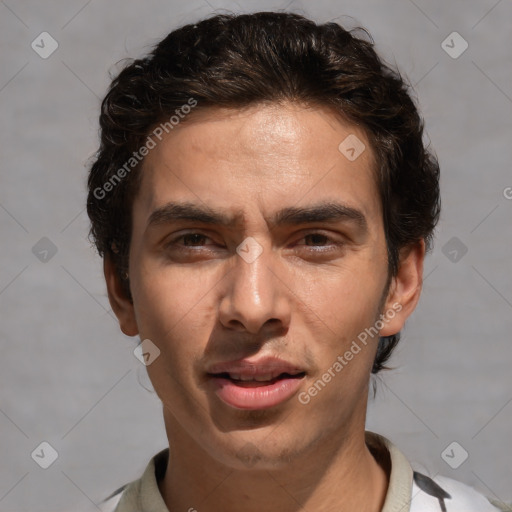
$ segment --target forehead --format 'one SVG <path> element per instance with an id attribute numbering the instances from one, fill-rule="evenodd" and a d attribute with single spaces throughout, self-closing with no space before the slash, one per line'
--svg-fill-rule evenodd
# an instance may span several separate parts
<path id="1" fill-rule="evenodd" d="M 355 125 L 344 122 L 331 111 L 325 108 L 286 103 L 258 105 L 239 110 L 214 108 L 200 109 L 162 138 L 146 157 L 143 165 L 141 185 L 134 206 L 146 220 L 154 209 L 177 199 L 240 212 L 258 210 L 270 214 L 278 208 L 321 200 L 336 200 L 360 209 L 368 216 L 379 215 L 380 209 L 374 170 L 374 156 L 364 131 Z"/>

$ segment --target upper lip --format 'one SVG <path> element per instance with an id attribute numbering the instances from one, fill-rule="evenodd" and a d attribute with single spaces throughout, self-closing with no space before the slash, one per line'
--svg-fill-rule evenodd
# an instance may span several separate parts
<path id="1" fill-rule="evenodd" d="M 228 362 L 224 362 L 213 364 L 207 369 L 207 373 L 211 375 L 216 375 L 226 373 L 235 378 L 240 379 L 261 378 L 265 380 L 273 379 L 284 373 L 291 375 L 296 375 L 305 373 L 304 369 L 291 363 L 275 357 L 266 357 L 255 360 L 244 359 Z"/>

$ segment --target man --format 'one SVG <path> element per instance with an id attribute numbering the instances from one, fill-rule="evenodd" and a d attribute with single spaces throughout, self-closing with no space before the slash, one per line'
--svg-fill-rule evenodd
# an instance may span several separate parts
<path id="1" fill-rule="evenodd" d="M 261 13 L 239 16 L 216 16 L 170 33 L 151 54 L 128 65 L 113 82 L 101 108 L 101 146 L 89 177 L 88 212 L 92 222 L 91 233 L 103 261 L 109 300 L 125 335 L 141 337 L 140 351 L 155 390 L 161 400 L 169 447 L 152 458 L 142 478 L 122 488 L 109 503 L 118 512 L 338 511 L 498 511 L 483 495 L 453 480 L 414 474 L 407 460 L 388 440 L 364 430 L 370 375 L 382 370 L 420 296 L 424 257 L 439 215 L 439 169 L 435 157 L 422 145 L 422 122 L 400 75 L 381 61 L 370 44 L 333 23 L 318 25 L 296 14 Z"/>

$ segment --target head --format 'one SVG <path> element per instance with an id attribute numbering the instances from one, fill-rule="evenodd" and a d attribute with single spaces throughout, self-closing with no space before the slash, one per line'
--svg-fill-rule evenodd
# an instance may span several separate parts
<path id="1" fill-rule="evenodd" d="M 92 222 L 91 236 L 104 262 L 109 298 L 125 334 L 152 340 L 162 354 L 147 368 L 150 378 L 166 408 L 169 421 L 204 439 L 204 450 L 227 460 L 256 435 L 258 443 L 280 422 L 283 438 L 267 451 L 274 463 L 276 450 L 290 457 L 290 427 L 309 447 L 331 428 L 362 422 L 369 375 L 381 371 L 396 345 L 405 320 L 416 307 L 421 288 L 422 262 L 439 215 L 439 168 L 435 158 L 424 145 L 422 122 L 404 79 L 379 58 L 370 39 L 360 38 L 335 23 L 319 25 L 298 15 L 283 13 L 259 13 L 235 16 L 221 15 L 173 31 L 147 56 L 129 63 L 113 81 L 100 110 L 101 144 L 89 175 L 88 213 Z M 286 360 L 302 372 L 296 398 L 275 406 L 253 411 L 224 403 L 210 385 L 210 374 L 219 362 L 256 359 L 267 356 Z"/>

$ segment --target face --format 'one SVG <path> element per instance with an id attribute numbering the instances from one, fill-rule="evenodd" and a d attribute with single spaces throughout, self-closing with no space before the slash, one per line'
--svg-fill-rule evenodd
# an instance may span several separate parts
<path id="1" fill-rule="evenodd" d="M 163 404 L 167 431 L 190 441 L 219 462 L 235 468 L 248 462 L 262 468 L 274 467 L 364 430 L 368 382 L 379 336 L 398 333 L 418 298 L 423 250 L 410 250 L 389 286 L 386 244 L 372 152 L 364 131 L 344 123 L 327 110 L 287 104 L 252 107 L 242 111 L 216 109 L 199 112 L 168 134 L 145 158 L 141 185 L 133 205 L 133 221 L 129 273 L 133 304 L 121 296 L 112 268 L 105 267 L 110 299 L 124 333 L 151 340 L 161 353 L 146 369 Z M 337 148 L 349 136 L 356 137 L 366 147 L 355 160 L 350 149 L 344 153 Z"/>

